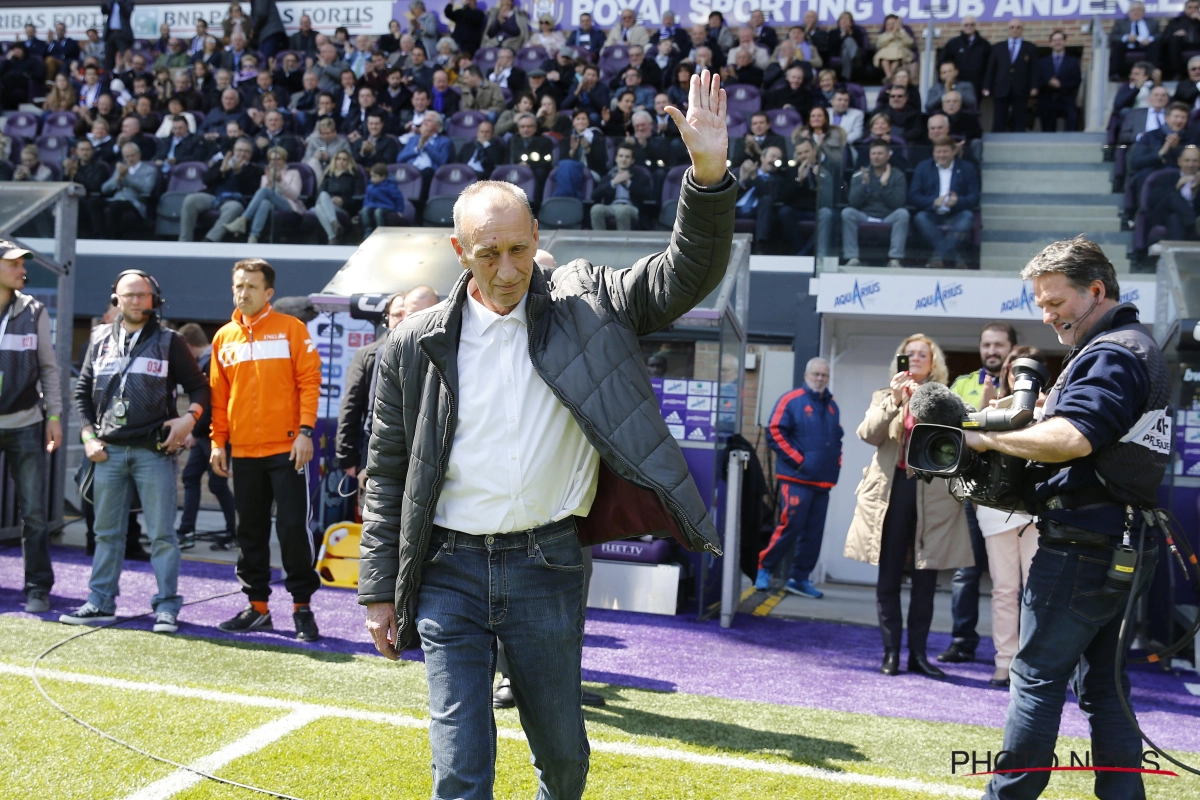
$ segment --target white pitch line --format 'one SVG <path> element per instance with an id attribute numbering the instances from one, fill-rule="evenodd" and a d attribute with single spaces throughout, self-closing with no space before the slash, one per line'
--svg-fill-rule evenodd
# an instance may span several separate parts
<path id="1" fill-rule="evenodd" d="M 238 759 L 260 751 L 287 735 L 324 716 L 314 708 L 302 708 L 293 711 L 287 715 L 253 730 L 241 738 L 212 753 L 189 764 L 192 769 L 212 773 Z M 202 776 L 189 770 L 178 769 L 169 775 L 128 796 L 124 800 L 166 800 L 206 779 Z"/>
<path id="2" fill-rule="evenodd" d="M 844 784 L 890 788 L 945 797 L 977 798 L 980 790 L 940 783 L 930 783 L 914 779 L 894 778 L 851 772 L 840 772 L 808 766 L 698 753 L 665 747 L 617 742 L 591 741 L 591 751 L 637 758 L 645 758 L 766 773 L 787 775 Z M 428 721 L 402 714 L 391 714 L 242 694 L 156 683 L 130 681 L 122 679 L 56 670 L 38 669 L 38 674 L 50 680 L 161 694 L 257 707 L 285 709 L 293 712 L 287 719 L 304 711 L 317 717 L 332 717 L 373 722 L 407 728 L 428 728 Z M 30 668 L 0 662 L 0 674 L 32 677 Z M 525 741 L 523 732 L 499 727 L 498 738 Z M 147 800 L 138 794 L 126 800 Z"/>

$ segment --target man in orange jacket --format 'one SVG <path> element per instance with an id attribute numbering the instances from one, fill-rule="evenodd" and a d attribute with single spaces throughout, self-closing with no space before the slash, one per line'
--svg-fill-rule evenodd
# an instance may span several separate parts
<path id="1" fill-rule="evenodd" d="M 218 475 L 228 476 L 226 444 L 232 444 L 233 486 L 238 515 L 237 538 L 240 551 L 236 572 L 251 605 L 219 626 L 224 631 L 243 632 L 273 628 L 267 601 L 270 593 L 270 539 L 272 502 L 276 503 L 276 525 L 285 575 L 285 585 L 294 600 L 293 616 L 297 640 L 314 641 L 321 638 L 309 602 L 321 582 L 314 568 L 315 555 L 308 525 L 308 464 L 313 454 L 312 433 L 316 420 L 321 379 L 320 358 L 304 324 L 297 318 L 273 311 L 269 303 L 274 293 L 275 271 L 268 262 L 259 258 L 238 261 L 233 268 L 233 293 L 236 310 L 213 339 L 210 378 L 212 409 L 210 464 Z"/>

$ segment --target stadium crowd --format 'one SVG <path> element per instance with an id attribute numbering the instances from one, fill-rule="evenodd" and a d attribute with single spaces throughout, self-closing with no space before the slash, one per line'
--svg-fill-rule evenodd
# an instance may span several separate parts
<path id="1" fill-rule="evenodd" d="M 9 111 L 36 100 L 41 111 L 9 114 L 0 143 L 0 179 L 77 181 L 87 187 L 80 228 L 83 236 L 347 243 L 382 225 L 448 225 L 451 199 L 476 180 L 494 177 L 523 186 L 544 227 L 670 228 L 687 158 L 665 106 L 685 107 L 687 79 L 703 67 L 719 71 L 729 91 L 730 164 L 739 179 L 738 230 L 755 234 L 758 253 L 836 255 L 859 264 L 859 238 L 886 241 L 887 262 L 965 267 L 975 258 L 979 227 L 980 102 L 993 98 L 995 130 L 1026 130 L 1032 97 L 1043 129 L 1078 127 L 1079 58 L 1065 53 L 1066 35 L 1056 31 L 1043 57 L 1013 19 L 1007 42 L 987 43 L 970 16 L 939 52 L 936 83 L 920 87 L 914 32 L 893 15 L 870 34 L 846 12 L 827 30 L 810 10 L 803 24 L 777 30 L 756 10 L 745 27 L 731 28 L 715 10 L 704 24 L 684 27 L 667 11 L 660 25 L 643 27 L 630 10 L 607 32 L 584 13 L 577 28 L 562 31 L 548 14 L 536 20 L 507 0 L 485 12 L 472 0 L 460 0 L 437 12 L 417 3 L 381 37 L 317 32 L 306 15 L 291 36 L 248 17 L 235 2 L 219 28 L 198 22 L 194 36 L 136 40 L 115 21 L 77 43 L 60 26 L 43 38 L 30 26 L 21 41 L 0 43 L 0 104 Z M 883 84 L 872 108 L 863 85 Z"/>

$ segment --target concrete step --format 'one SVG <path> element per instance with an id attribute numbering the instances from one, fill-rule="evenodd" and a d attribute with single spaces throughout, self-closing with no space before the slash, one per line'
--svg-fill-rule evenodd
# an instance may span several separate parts
<path id="1" fill-rule="evenodd" d="M 983 191 L 989 193 L 1005 192 L 1031 194 L 1045 193 L 1094 195 L 1111 193 L 1111 177 L 1108 171 L 1094 171 L 1003 169 L 984 167 L 982 182 Z"/>
<path id="2" fill-rule="evenodd" d="M 1118 232 L 1122 230 L 1120 220 L 1111 214 L 1108 218 L 1098 218 L 1094 216 L 1056 215 L 1052 217 L 1042 216 L 1012 216 L 1008 215 L 992 216 L 985 210 L 982 217 L 983 229 L 991 231 L 1025 231 L 1029 232 L 1075 230 L 1093 232 Z"/>
<path id="3" fill-rule="evenodd" d="M 1026 143 L 995 142 L 986 144 L 983 153 L 985 168 L 989 162 L 1099 164 L 1103 163 L 1103 150 L 1093 143 L 1075 144 Z"/>
<path id="4" fill-rule="evenodd" d="M 1052 206 L 1030 203 L 1004 203 L 984 202 L 980 207 L 985 218 L 1025 218 L 1030 217 L 1053 218 L 1089 218 L 1099 221 L 1118 218 L 1118 208 L 1112 205 L 1106 206 L 1098 205 L 1061 203 Z"/>

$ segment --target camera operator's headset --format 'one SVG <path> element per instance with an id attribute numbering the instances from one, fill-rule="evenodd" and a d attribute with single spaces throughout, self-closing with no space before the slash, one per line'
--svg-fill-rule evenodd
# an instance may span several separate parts
<path id="1" fill-rule="evenodd" d="M 128 269 L 120 273 L 115 279 L 111 289 L 110 304 L 115 307 L 120 302 L 117 293 L 117 286 L 124 277 L 135 276 L 143 278 L 152 287 L 152 311 L 160 311 L 165 301 L 162 295 L 160 286 L 156 279 L 148 273 L 139 269 Z"/>
<path id="2" fill-rule="evenodd" d="M 1141 517 L 1136 551 L 1128 543 L 1115 547 L 1105 586 L 1115 592 L 1128 591 L 1126 607 L 1120 628 L 1114 668 L 1114 679 L 1121 707 L 1128 720 L 1144 741 L 1171 763 L 1195 775 L 1200 775 L 1200 770 L 1178 761 L 1153 742 L 1141 729 L 1128 703 L 1120 679 L 1123 658 L 1130 633 L 1138 575 L 1143 568 L 1142 557 L 1147 527 L 1160 529 L 1168 549 L 1180 566 L 1186 579 L 1191 574 L 1191 588 L 1200 597 L 1200 568 L 1197 557 L 1190 547 L 1183 527 L 1170 511 L 1163 509 L 1144 510 L 1127 506 L 1127 533 L 1131 531 L 1137 516 Z M 1172 645 L 1141 658 L 1126 660 L 1132 664 L 1159 663 L 1182 651 L 1200 632 L 1200 613 L 1191 628 Z M 1100 300 L 1099 290 L 1093 289 L 1093 304 L 1084 315 L 1062 327 L 1067 331 L 1092 314 Z M 1172 534 L 1172 524 L 1179 534 L 1177 541 Z M 1076 354 L 1074 347 L 1065 361 Z"/>

